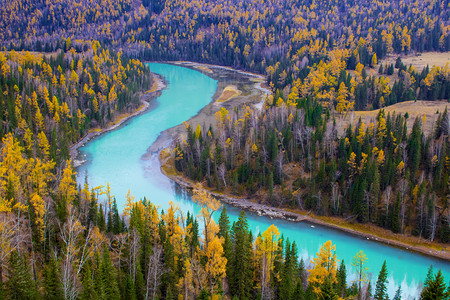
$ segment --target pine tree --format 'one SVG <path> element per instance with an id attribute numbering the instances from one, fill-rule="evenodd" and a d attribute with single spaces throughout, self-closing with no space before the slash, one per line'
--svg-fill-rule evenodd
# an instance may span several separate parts
<path id="1" fill-rule="evenodd" d="M 51 258 L 49 262 L 45 266 L 43 274 L 44 276 L 44 284 L 45 298 L 52 300 L 63 299 L 62 292 L 59 283 L 60 282 L 59 275 L 59 271 L 56 259 Z"/>
<path id="2" fill-rule="evenodd" d="M 98 299 L 98 295 L 94 283 L 92 279 L 92 271 L 91 273 L 92 266 L 90 261 L 88 261 L 85 265 L 83 269 L 82 286 L 82 291 L 79 298 L 81 300 Z"/>
<path id="3" fill-rule="evenodd" d="M 345 297 L 346 291 L 346 269 L 345 265 L 344 260 L 342 260 L 337 273 L 337 278 L 336 291 L 339 296 L 344 297 Z"/>
<path id="4" fill-rule="evenodd" d="M 10 255 L 8 269 L 8 279 L 5 285 L 5 293 L 6 299 L 37 299 L 37 294 L 35 282 L 33 281 L 27 258 L 17 251 L 13 251 Z"/>
<path id="5" fill-rule="evenodd" d="M 387 280 L 388 273 L 386 265 L 386 261 L 384 261 L 377 280 L 375 292 L 374 299 L 379 300 L 386 300 L 388 299 L 387 288 L 388 278 Z"/>
<path id="6" fill-rule="evenodd" d="M 443 277 L 440 269 L 437 274 L 435 276 L 423 290 L 420 297 L 421 300 L 447 300 L 449 296 L 446 290 L 446 285 L 444 281 L 444 277 Z"/>
<path id="7" fill-rule="evenodd" d="M 233 247 L 233 251 L 230 263 L 231 270 L 230 271 L 229 282 L 231 295 L 236 296 L 240 299 L 250 299 L 250 293 L 253 286 L 248 283 L 252 282 L 253 271 L 252 268 L 252 243 L 251 234 L 248 229 L 248 225 L 246 215 L 244 211 L 241 211 L 237 222 L 233 223 L 232 233 Z"/>
<path id="8" fill-rule="evenodd" d="M 104 299 L 120 299 L 120 292 L 118 287 L 117 278 L 117 273 L 112 263 L 108 249 L 105 247 L 103 251 L 101 260 L 100 265 L 100 274 L 99 274 L 101 282 L 101 289 L 102 293 L 101 298 Z"/>
<path id="9" fill-rule="evenodd" d="M 399 286 L 397 290 L 393 299 L 394 300 L 401 300 L 401 286 Z"/>

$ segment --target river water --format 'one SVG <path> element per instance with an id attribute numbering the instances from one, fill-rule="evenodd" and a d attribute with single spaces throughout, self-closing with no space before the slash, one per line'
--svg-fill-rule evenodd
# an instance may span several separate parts
<path id="1" fill-rule="evenodd" d="M 210 102 L 217 88 L 217 81 L 195 70 L 167 64 L 149 63 L 152 72 L 162 75 L 168 83 L 168 87 L 163 91 L 161 96 L 153 101 L 149 110 L 127 122 L 119 128 L 97 137 L 80 149 L 80 155 L 87 161 L 77 169 L 77 180 L 80 185 L 87 179 L 91 187 L 110 184 L 118 203 L 119 209 L 122 209 L 128 189 L 138 199 L 146 197 L 163 209 L 168 208 L 170 200 L 177 203 L 184 212 L 199 213 L 199 207 L 191 201 L 190 195 L 161 173 L 157 153 L 146 154 L 147 150 L 156 140 L 160 133 L 189 119 Z M 295 241 L 299 250 L 299 257 L 309 261 L 323 243 L 330 239 L 336 246 L 338 260 L 345 260 L 348 272 L 352 272 L 351 259 L 359 250 L 363 250 L 368 259 L 367 264 L 369 275 L 374 287 L 382 262 L 386 259 L 389 273 L 389 295 L 393 296 L 400 283 L 402 287 L 403 299 L 411 299 L 417 296 L 418 288 L 425 277 L 428 267 L 432 264 L 435 270 L 441 268 L 446 280 L 450 280 L 450 263 L 392 247 L 325 227 L 303 223 L 295 223 L 266 217 L 248 213 L 249 228 L 253 231 L 254 236 L 268 228 L 271 224 L 275 224 L 283 235 L 291 241 Z M 240 210 L 233 207 L 227 207 L 231 222 L 237 219 Z M 214 217 L 218 219 L 220 212 L 216 212 Z"/>

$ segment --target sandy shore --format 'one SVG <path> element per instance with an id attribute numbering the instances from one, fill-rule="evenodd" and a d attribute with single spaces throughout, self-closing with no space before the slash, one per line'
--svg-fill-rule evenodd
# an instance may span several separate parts
<path id="1" fill-rule="evenodd" d="M 152 100 L 160 96 L 161 91 L 167 87 L 167 84 L 164 79 L 159 75 L 153 73 L 153 77 L 156 82 L 156 87 L 154 91 L 145 93 L 140 95 L 140 99 L 141 105 L 137 110 L 130 114 L 122 118 L 117 121 L 113 122 L 107 127 L 100 130 L 91 130 L 82 138 L 76 143 L 70 147 L 70 156 L 74 164 L 74 167 L 77 167 L 85 162 L 78 159 L 78 149 L 86 144 L 91 139 L 107 132 L 113 130 L 117 128 L 130 119 L 146 111 L 149 107 Z"/>

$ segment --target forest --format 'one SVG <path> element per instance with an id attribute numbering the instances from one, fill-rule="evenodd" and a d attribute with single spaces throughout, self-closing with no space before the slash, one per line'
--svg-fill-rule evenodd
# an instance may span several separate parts
<path id="1" fill-rule="evenodd" d="M 407 130 L 406 122 L 407 116 L 385 114 L 382 109 L 375 120 L 368 125 L 360 121 L 353 126 L 348 126 L 343 137 L 337 134 L 337 120 L 331 118 L 317 102 L 306 98 L 286 102 L 280 97 L 278 101 L 266 102 L 266 107 L 261 113 L 248 107 L 230 112 L 223 108 L 216 114 L 217 126 L 206 128 L 187 128 L 187 138 L 175 147 L 175 167 L 192 180 L 204 182 L 211 188 L 227 191 L 276 206 L 312 211 L 319 215 L 341 216 L 364 223 L 369 222 L 396 232 L 411 234 L 445 243 L 449 243 L 449 173 L 450 169 L 449 150 L 450 118 L 447 110 L 440 113 L 432 134 L 426 135 L 422 128 L 427 118 L 416 118 L 411 131 Z"/>
<path id="2" fill-rule="evenodd" d="M 382 109 L 389 105 L 410 100 L 450 100 L 450 67 L 428 66 L 422 69 L 403 63 L 402 57 L 431 51 L 450 52 L 450 27 L 447 1 L 421 0 L 370 1 L 292 0 L 273 1 L 209 0 L 119 0 L 61 1 L 3 0 L 0 13 L 0 299 L 376 299 L 387 299 L 389 264 L 378 270 L 366 270 L 367 255 L 357 249 L 352 263 L 339 261 L 332 240 L 323 244 L 311 262 L 299 258 L 298 247 L 273 226 L 258 234 L 250 232 L 244 211 L 232 225 L 220 203 L 197 184 L 193 198 L 202 208 L 198 216 L 181 211 L 174 203 L 164 212 L 146 199 L 135 200 L 130 191 L 122 212 L 109 184 L 93 187 L 76 181 L 74 165 L 70 158 L 71 147 L 88 133 L 106 128 L 141 105 L 140 96 L 152 88 L 153 76 L 143 62 L 185 60 L 222 65 L 266 75 L 271 94 L 261 112 L 246 106 L 216 112 L 216 124 L 186 128 L 186 138 L 174 145 L 177 171 L 209 188 L 247 197 L 275 206 L 306 211 L 325 216 L 338 216 L 354 222 L 372 224 L 400 233 L 443 243 L 450 243 L 450 138 L 450 117 L 448 111 L 439 111 L 432 132 L 425 132 L 426 118 L 416 118 L 411 129 L 407 128 L 408 115 L 388 114 Z M 420 299 L 450 299 L 450 288 L 436 265 L 424 275 Z M 338 134 L 338 123 L 352 111 L 380 109 L 378 116 L 368 125 L 361 120 L 346 128 L 343 135 Z M 397 58 L 395 64 L 385 64 L 384 59 Z M 221 213 L 218 225 L 212 216 Z M 402 298 L 400 288 L 393 299 Z M 368 272 L 379 275 L 369 280 Z"/>

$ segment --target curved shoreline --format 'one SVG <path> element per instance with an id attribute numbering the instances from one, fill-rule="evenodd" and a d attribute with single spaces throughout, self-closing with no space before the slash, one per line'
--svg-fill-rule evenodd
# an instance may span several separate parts
<path id="1" fill-rule="evenodd" d="M 441 251 L 425 246 L 417 246 L 393 239 L 383 237 L 330 223 L 311 216 L 308 214 L 304 215 L 281 208 L 272 207 L 264 204 L 255 203 L 249 199 L 236 197 L 229 195 L 208 190 L 216 198 L 229 205 L 253 212 L 260 216 L 265 216 L 295 222 L 307 222 L 311 224 L 322 226 L 345 232 L 354 236 L 364 238 L 408 251 L 411 251 L 422 255 L 437 258 L 449 262 L 450 260 L 450 254 L 449 250 Z M 192 190 L 193 182 L 178 174 L 169 174 L 166 169 L 167 164 L 171 157 L 162 157 L 166 147 L 173 141 L 180 137 L 183 131 L 181 129 L 180 125 L 163 132 L 154 144 L 148 148 L 147 155 L 151 153 L 159 153 L 160 168 L 163 174 L 184 188 Z M 197 70 L 212 78 L 219 81 L 224 80 L 213 71 L 216 70 L 224 70 L 238 73 L 245 76 L 257 77 L 262 78 L 262 75 L 254 74 L 243 71 L 235 70 L 231 68 L 191 62 L 169 62 L 167 63 L 179 65 Z M 203 108 L 197 115 L 187 121 L 189 123 L 197 119 L 203 120 L 208 118 L 208 114 Z M 205 108 L 215 104 L 222 91 L 219 85 L 217 91 L 211 102 Z M 268 89 L 261 86 L 259 90 L 264 93 Z M 169 169 L 175 169 L 171 165 Z"/>
<path id="2" fill-rule="evenodd" d="M 130 114 L 116 121 L 111 122 L 107 127 L 97 131 L 93 131 L 92 129 L 86 134 L 77 142 L 70 147 L 70 157 L 76 167 L 82 164 L 84 162 L 77 159 L 79 152 L 78 150 L 88 142 L 88 141 L 105 133 L 113 130 L 119 127 L 124 123 L 132 118 L 141 114 L 145 112 L 150 106 L 151 101 L 155 99 L 160 96 L 161 92 L 167 87 L 167 83 L 163 77 L 158 74 L 152 73 L 156 86 L 155 90 L 150 92 L 146 92 L 140 95 L 141 106 L 136 110 Z"/>

